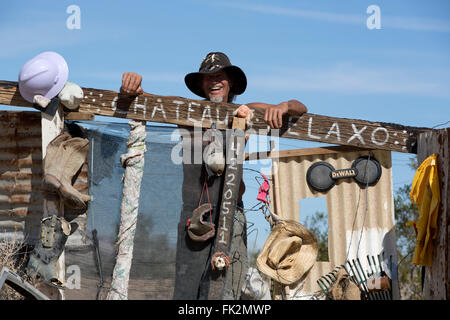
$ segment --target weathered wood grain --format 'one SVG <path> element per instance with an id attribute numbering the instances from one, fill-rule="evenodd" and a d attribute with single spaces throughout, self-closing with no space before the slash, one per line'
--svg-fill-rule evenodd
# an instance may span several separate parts
<path id="1" fill-rule="evenodd" d="M 218 220 L 219 220 L 217 233 L 214 242 L 214 253 L 223 253 L 231 257 L 230 251 L 234 217 L 236 209 L 238 194 L 243 172 L 243 160 L 245 148 L 245 138 L 244 134 L 245 126 L 245 119 L 242 119 L 234 117 L 233 122 L 233 130 L 229 132 L 229 139 L 227 136 L 226 167 L 224 173 L 224 185 L 222 194 Z M 221 270 L 212 270 L 209 294 L 207 299 L 217 300 L 222 299 L 224 294 L 224 289 L 225 279 L 227 275 L 227 269 Z"/>
<path id="2" fill-rule="evenodd" d="M 43 170 L 45 167 L 45 160 L 47 147 L 53 139 L 63 132 L 64 128 L 64 116 L 61 104 L 56 111 L 55 115 L 51 116 L 45 113 L 41 112 L 41 121 L 42 143 L 42 150 Z M 58 196 L 48 193 L 44 193 L 43 204 L 43 214 L 42 218 L 48 217 L 54 215 L 64 217 L 64 203 Z M 65 279 L 65 253 L 63 250 L 56 263 L 56 270 L 58 277 L 64 281 Z M 52 296 L 59 292 L 59 299 L 65 300 L 65 295 L 64 290 L 54 288 L 49 286 L 47 292 L 52 292 Z"/>
<path id="3" fill-rule="evenodd" d="M 449 212 L 450 203 L 450 127 L 432 132 L 420 134 L 418 140 L 418 160 L 420 164 L 430 155 L 436 153 L 438 156 L 438 172 L 440 191 L 440 201 L 437 225 L 438 226 L 436 238 L 432 240 L 435 244 L 433 255 L 433 261 L 432 266 L 426 268 L 424 286 L 424 290 L 425 299 L 430 300 L 450 300 L 450 286 L 449 282 L 450 266 L 450 210 Z"/>
<path id="4" fill-rule="evenodd" d="M 354 146 L 364 148 L 388 150 L 409 153 L 417 153 L 417 137 L 419 133 L 433 130 L 429 128 L 412 127 L 389 123 L 331 117 L 306 113 L 300 117 L 288 116 L 284 118 L 282 128 L 278 130 L 268 130 L 268 126 L 264 121 L 264 111 L 257 109 L 254 113 L 253 124 L 247 127 L 246 134 L 253 134 L 268 135 L 333 144 Z M 83 88 L 84 98 L 80 106 L 79 112 L 98 115 L 166 123 L 188 126 L 199 126 L 208 128 L 215 122 L 218 129 L 230 129 L 234 112 L 238 105 L 226 103 L 217 103 L 201 100 L 193 100 L 180 97 L 170 97 L 146 94 L 135 97 L 125 96 L 113 91 L 90 88 Z M 24 100 L 18 91 L 17 82 L 9 81 L 0 81 L 0 104 L 27 107 L 32 107 L 32 104 Z"/>

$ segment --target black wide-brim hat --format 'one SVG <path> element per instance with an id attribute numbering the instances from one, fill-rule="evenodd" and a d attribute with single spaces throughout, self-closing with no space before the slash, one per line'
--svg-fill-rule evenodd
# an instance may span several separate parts
<path id="1" fill-rule="evenodd" d="M 236 95 L 242 94 L 245 90 L 247 85 L 247 80 L 244 72 L 239 67 L 232 65 L 228 57 L 224 53 L 218 52 L 211 52 L 203 59 L 198 72 L 189 73 L 185 77 L 185 82 L 188 88 L 195 94 L 206 99 L 206 96 L 201 86 L 201 79 L 203 74 L 210 74 L 218 72 L 222 70 L 226 72 L 232 83 L 230 91 Z"/>

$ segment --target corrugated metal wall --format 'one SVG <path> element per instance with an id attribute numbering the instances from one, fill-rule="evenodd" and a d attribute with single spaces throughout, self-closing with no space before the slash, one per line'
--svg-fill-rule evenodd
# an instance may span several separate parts
<path id="1" fill-rule="evenodd" d="M 387 151 L 376 150 L 366 151 L 359 150 L 352 152 L 339 152 L 323 154 L 314 154 L 290 157 L 283 157 L 273 161 L 273 187 L 271 191 L 272 206 L 277 214 L 284 218 L 300 221 L 299 200 L 314 197 L 326 197 L 328 220 L 328 244 L 329 262 L 317 262 L 309 274 L 303 285 L 302 294 L 309 294 L 320 289 L 315 281 L 330 271 L 335 267 L 345 263 L 347 259 L 360 259 L 364 269 L 368 271 L 367 255 L 376 255 L 384 253 L 385 262 L 388 267 L 390 255 L 396 267 L 396 245 L 395 241 L 393 191 L 391 167 L 391 153 Z M 309 167 L 314 163 L 320 161 L 328 162 L 336 169 L 349 169 L 355 159 L 368 154 L 378 160 L 382 168 L 382 176 L 375 186 L 362 187 L 351 178 L 339 179 L 334 187 L 326 192 L 317 192 L 310 188 L 306 180 L 306 174 Z M 396 280 L 396 272 L 389 275 Z"/>
<path id="2" fill-rule="evenodd" d="M 32 244 L 38 239 L 43 208 L 42 177 L 43 172 L 41 122 L 40 112 L 26 111 L 0 111 L 0 237 L 14 239 L 20 241 L 25 238 L 25 242 Z M 79 245 L 86 226 L 87 213 L 65 207 L 64 215 L 67 220 L 77 222 L 79 226 L 76 232 L 69 237 L 68 245 Z M 88 194 L 88 169 L 87 160 L 74 182 L 74 187 L 82 193 Z"/>
<path id="3" fill-rule="evenodd" d="M 32 231 L 39 222 L 43 206 L 41 189 L 42 169 L 41 126 L 41 117 L 39 112 L 2 111 L 0 115 L 0 233 L 4 236 L 21 238 L 24 234 L 28 235 L 27 239 L 33 241 L 37 234 Z"/>

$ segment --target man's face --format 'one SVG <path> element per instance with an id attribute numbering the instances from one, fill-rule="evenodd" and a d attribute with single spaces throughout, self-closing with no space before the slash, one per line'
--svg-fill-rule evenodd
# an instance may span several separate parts
<path id="1" fill-rule="evenodd" d="M 211 74 L 204 74 L 202 78 L 202 88 L 204 92 L 206 97 L 211 101 L 216 102 L 227 102 L 231 86 L 231 82 L 225 71 L 221 70 L 221 71 Z"/>

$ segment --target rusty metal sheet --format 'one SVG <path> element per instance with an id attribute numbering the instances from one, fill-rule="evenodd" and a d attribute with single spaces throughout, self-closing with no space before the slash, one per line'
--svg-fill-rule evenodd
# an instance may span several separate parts
<path id="1" fill-rule="evenodd" d="M 41 192 L 42 170 L 41 135 L 41 121 L 39 112 L 25 111 L 1 111 L 0 116 L 0 231 L 3 237 L 15 238 L 19 240 L 35 228 L 42 211 L 42 196 Z"/>
<path id="2" fill-rule="evenodd" d="M 27 111 L 0 111 L 0 237 L 5 237 L 15 239 L 19 241 L 25 238 L 27 243 L 34 243 L 38 236 L 43 207 L 42 177 L 43 173 L 41 122 L 41 112 Z M 74 188 L 83 193 L 88 193 L 87 158 L 86 162 L 74 183 Z M 85 228 L 86 214 L 71 210 L 67 210 L 64 215 L 69 219 L 78 218 Z"/>

